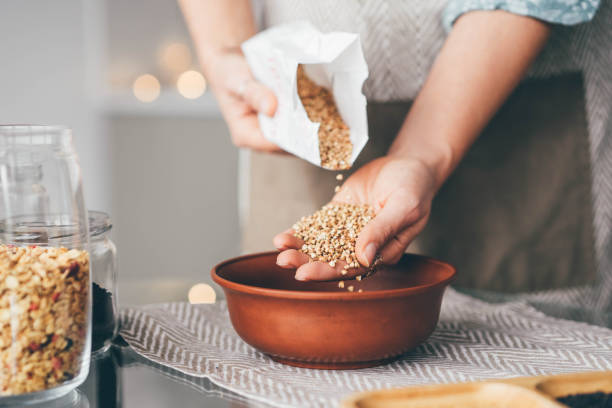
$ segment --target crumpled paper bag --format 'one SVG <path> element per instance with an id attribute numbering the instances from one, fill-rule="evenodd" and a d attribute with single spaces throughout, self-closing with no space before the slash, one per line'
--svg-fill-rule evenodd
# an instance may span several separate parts
<path id="1" fill-rule="evenodd" d="M 368 69 L 362 50 L 359 35 L 354 33 L 340 32 L 321 33 L 311 24 L 305 21 L 300 21 L 273 27 L 257 34 L 242 44 L 242 50 L 255 78 L 273 90 L 278 100 L 278 108 L 273 118 L 259 113 L 259 121 L 264 137 L 287 151 L 316 165 L 321 166 L 318 136 L 319 124 L 310 121 L 298 95 L 296 75 L 298 64 L 303 64 L 305 72 L 315 83 L 332 91 L 339 112 L 350 131 L 350 139 L 353 146 L 351 161 L 351 166 L 368 140 L 368 131 L 366 105 L 366 99 L 362 92 L 362 86 L 368 75 Z"/>

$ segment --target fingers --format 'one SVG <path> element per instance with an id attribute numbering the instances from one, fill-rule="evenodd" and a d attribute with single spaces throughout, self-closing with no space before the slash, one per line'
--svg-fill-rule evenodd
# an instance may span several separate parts
<path id="1" fill-rule="evenodd" d="M 269 88 L 255 80 L 247 82 L 246 88 L 243 97 L 246 102 L 259 112 L 264 114 L 270 117 L 274 116 L 277 106 L 277 100 L 275 94 Z"/>
<path id="2" fill-rule="evenodd" d="M 300 281 L 319 280 L 323 281 L 328 280 L 343 279 L 347 279 L 366 272 L 364 268 L 352 268 L 345 271 L 344 266 L 347 264 L 343 261 L 336 262 L 333 267 L 328 263 L 318 261 L 312 262 L 310 257 L 306 254 L 299 251 L 303 244 L 303 241 L 293 235 L 293 230 L 290 229 L 274 236 L 273 242 L 276 248 L 281 251 L 277 257 L 277 265 L 284 268 L 293 269 L 297 269 L 295 279 Z"/>
<path id="3" fill-rule="evenodd" d="M 308 263 L 310 260 L 309 256 L 295 249 L 290 249 L 280 252 L 276 260 L 277 265 L 283 268 L 293 269 L 298 268 L 303 265 Z"/>
<path id="4" fill-rule="evenodd" d="M 389 240 L 379 252 L 381 259 L 384 264 L 394 264 L 398 262 L 403 254 L 406 248 L 410 241 L 408 241 L 408 244 L 404 245 L 404 240 L 399 237 L 401 236 L 397 236 Z"/>
<path id="5" fill-rule="evenodd" d="M 284 152 L 276 144 L 271 142 L 264 137 L 259 126 L 258 117 L 254 114 L 249 114 L 229 122 L 232 139 L 233 143 L 238 147 L 245 148 L 249 148 L 264 152 Z"/>
<path id="6" fill-rule="evenodd" d="M 420 229 L 421 222 L 418 222 L 405 229 L 397 235 L 392 238 L 379 250 L 379 254 L 382 260 L 385 264 L 394 264 L 398 262 L 404 253 L 406 249 L 418 233 Z"/>
<path id="7" fill-rule="evenodd" d="M 273 116 L 276 111 L 277 105 L 277 100 L 274 92 L 267 87 L 251 77 L 238 81 L 232 79 L 230 83 L 228 83 L 228 88 L 237 96 L 243 100 L 257 112 L 262 113 L 268 116 Z"/>
<path id="8" fill-rule="evenodd" d="M 216 80 L 211 80 L 211 85 L 214 89 L 223 115 L 230 129 L 232 140 L 236 146 L 269 153 L 286 153 L 275 144 L 266 139 L 260 129 L 257 114 L 261 113 L 268 116 L 273 116 L 277 108 L 277 100 L 273 91 L 261 83 L 255 80 L 243 55 L 237 50 L 225 54 L 214 66 Z"/>
<path id="9" fill-rule="evenodd" d="M 293 230 L 290 229 L 282 233 L 276 235 L 273 240 L 274 245 L 278 250 L 283 251 L 289 249 L 300 249 L 304 244 L 302 240 L 298 238 L 293 235 Z"/>
<path id="10" fill-rule="evenodd" d="M 356 254 L 360 263 L 368 267 L 372 264 L 377 253 L 382 248 L 402 231 L 422 217 L 423 213 L 419 207 L 418 201 L 405 192 L 400 191 L 390 196 L 374 219 L 365 226 L 359 235 L 356 245 Z M 393 244 L 390 251 L 392 255 L 397 256 L 396 250 L 407 240 L 407 237 L 403 237 L 394 244 Z"/>
<path id="11" fill-rule="evenodd" d="M 311 258 L 306 254 L 294 249 L 287 249 L 278 254 L 276 262 L 278 266 L 288 269 L 297 269 L 295 277 L 296 280 L 305 281 L 313 280 L 314 281 L 321 281 L 343 279 L 349 279 L 355 276 L 367 273 L 364 268 L 353 268 L 346 270 L 345 274 L 342 273 L 346 264 L 342 261 L 337 262 L 333 268 L 329 263 L 318 261 L 311 262 Z"/>
<path id="12" fill-rule="evenodd" d="M 314 262 L 304 263 L 298 268 L 295 275 L 295 279 L 301 281 L 324 281 L 344 279 L 348 279 L 366 272 L 364 268 L 353 268 L 346 270 L 346 274 L 342 275 L 343 268 L 345 264 L 344 262 L 337 262 L 333 268 L 329 263 L 318 261 Z"/>

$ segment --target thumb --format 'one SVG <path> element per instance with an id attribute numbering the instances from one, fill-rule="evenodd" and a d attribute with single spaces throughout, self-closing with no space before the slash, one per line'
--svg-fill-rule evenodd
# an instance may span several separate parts
<path id="1" fill-rule="evenodd" d="M 358 261 L 363 265 L 367 267 L 371 266 L 377 253 L 392 239 L 410 225 L 417 221 L 421 217 L 421 212 L 419 206 L 419 201 L 411 197 L 409 194 L 398 192 L 390 196 L 387 201 L 375 217 L 364 227 L 360 233 L 356 243 L 356 253 Z"/>
<path id="2" fill-rule="evenodd" d="M 238 84 L 232 83 L 232 92 L 241 98 L 256 111 L 271 117 L 275 113 L 277 106 L 277 100 L 273 91 L 266 86 L 252 78 L 249 78 Z"/>

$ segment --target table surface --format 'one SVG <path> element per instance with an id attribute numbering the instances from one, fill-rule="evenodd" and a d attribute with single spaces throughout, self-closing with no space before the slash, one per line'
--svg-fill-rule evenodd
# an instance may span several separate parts
<path id="1" fill-rule="evenodd" d="M 138 408 L 142 407 L 153 408 L 189 408 L 193 407 L 224 408 L 267 407 L 258 402 L 252 401 L 213 384 L 206 379 L 185 376 L 175 371 L 152 363 L 138 355 L 125 344 L 115 344 L 108 350 L 92 359 L 88 379 L 78 388 L 79 392 L 66 398 L 66 402 L 57 406 L 64 408 Z"/>
<path id="2" fill-rule="evenodd" d="M 164 367 L 148 360 L 134 352 L 119 336 L 110 349 L 103 353 L 98 353 L 91 361 L 89 374 L 85 382 L 74 392 L 60 400 L 45 403 L 40 407 L 49 408 L 117 408 L 121 407 L 134 408 L 193 408 L 197 407 L 218 408 L 269 408 L 271 406 L 236 394 L 212 383 L 208 379 L 190 377 L 170 368 Z"/>

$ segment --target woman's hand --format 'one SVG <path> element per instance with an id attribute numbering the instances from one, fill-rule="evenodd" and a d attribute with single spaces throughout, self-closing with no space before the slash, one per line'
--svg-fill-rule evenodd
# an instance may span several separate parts
<path id="1" fill-rule="evenodd" d="M 282 267 L 297 268 L 295 279 L 300 280 L 329 280 L 349 278 L 364 273 L 373 263 L 378 254 L 384 263 L 391 264 L 398 262 L 409 244 L 424 227 L 428 219 L 432 200 L 437 188 L 434 171 L 422 161 L 412 158 L 391 157 L 387 156 L 373 161 L 365 165 L 347 179 L 338 193 L 333 197 L 332 201 L 357 204 L 369 204 L 375 209 L 376 217 L 366 225 L 359 235 L 356 244 L 356 255 L 362 267 L 348 270 L 346 275 L 341 275 L 345 262 L 337 262 L 334 268 L 323 262 L 310 262 L 309 255 L 297 251 L 304 243 L 293 235 L 291 230 L 277 235 L 274 239 L 275 246 L 282 251 L 277 257 L 277 264 Z"/>
<path id="2" fill-rule="evenodd" d="M 212 0 L 179 0 L 205 75 L 215 94 L 230 131 L 233 143 L 238 146 L 266 152 L 280 152 L 279 147 L 265 139 L 259 127 L 257 114 L 262 113 L 272 117 L 276 111 L 277 101 L 272 91 L 254 79 L 240 48 L 240 44 L 257 33 L 251 2 L 247 0 L 218 1 Z"/>
<path id="3" fill-rule="evenodd" d="M 352 203 L 373 205 L 377 215 L 361 232 L 356 243 L 356 255 L 362 265 L 369 267 L 378 253 L 385 264 L 397 262 L 407 246 L 424 227 L 428 219 L 433 196 L 457 165 L 481 131 L 519 81 L 548 38 L 550 26 L 538 20 L 497 10 L 468 12 L 458 19 L 449 35 L 390 150 L 390 155 L 367 164 L 350 177 L 333 200 Z M 282 251 L 278 256 L 277 263 L 285 268 L 297 268 L 296 280 L 329 280 L 342 278 L 343 265 L 339 261 L 334 269 L 324 262 L 309 262 L 309 256 L 298 251 L 302 243 L 288 231 L 274 237 L 275 246 Z M 350 270 L 346 277 L 364 273 L 365 268 Z"/>
<path id="4" fill-rule="evenodd" d="M 257 114 L 262 113 L 270 117 L 274 115 L 277 105 L 276 97 L 271 90 L 253 78 L 245 58 L 237 48 L 236 50 L 225 50 L 215 54 L 207 65 L 206 73 L 220 106 L 222 113 L 229 128 L 233 143 L 237 146 L 265 152 L 283 152 L 277 145 L 265 139 L 260 129 Z"/>

